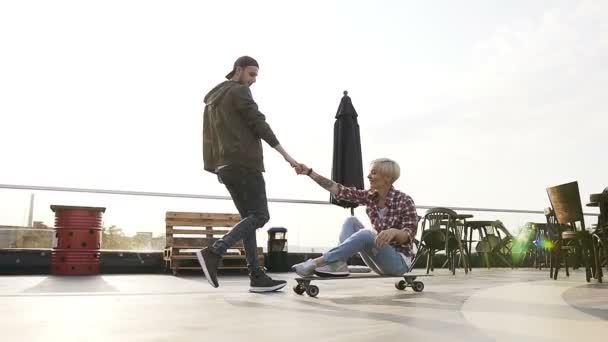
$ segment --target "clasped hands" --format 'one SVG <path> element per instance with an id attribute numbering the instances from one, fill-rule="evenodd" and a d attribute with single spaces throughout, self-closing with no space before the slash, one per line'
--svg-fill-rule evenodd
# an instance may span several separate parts
<path id="1" fill-rule="evenodd" d="M 397 236 L 397 235 L 401 233 L 401 230 L 394 228 L 389 228 L 378 233 L 376 237 L 375 242 L 376 247 L 381 248 L 382 248 L 389 245 L 392 241 L 394 241 Z"/>
<path id="2" fill-rule="evenodd" d="M 302 163 L 299 163 L 294 160 L 288 160 L 292 168 L 293 168 L 297 175 L 307 175 L 310 169 L 309 167 Z"/>

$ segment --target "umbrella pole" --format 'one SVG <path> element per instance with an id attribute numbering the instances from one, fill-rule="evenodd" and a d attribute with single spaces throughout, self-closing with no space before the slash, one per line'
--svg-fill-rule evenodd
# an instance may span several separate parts
<path id="1" fill-rule="evenodd" d="M 351 207 L 350 209 L 351 211 L 351 216 L 354 216 L 354 208 Z"/>

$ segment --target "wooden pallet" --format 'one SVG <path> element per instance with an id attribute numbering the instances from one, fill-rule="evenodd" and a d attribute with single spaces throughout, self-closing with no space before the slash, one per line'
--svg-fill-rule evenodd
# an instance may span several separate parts
<path id="1" fill-rule="evenodd" d="M 231 228 L 241 220 L 239 214 L 216 213 L 173 212 L 166 212 L 166 247 L 164 251 L 165 268 L 172 270 L 173 274 L 177 275 L 180 269 L 201 269 L 194 252 L 210 245 L 222 236 L 229 232 Z M 230 248 L 220 263 L 219 269 L 226 269 L 247 270 L 247 263 L 242 241 Z M 257 252 L 260 265 L 264 264 L 263 248 L 258 247 Z"/>

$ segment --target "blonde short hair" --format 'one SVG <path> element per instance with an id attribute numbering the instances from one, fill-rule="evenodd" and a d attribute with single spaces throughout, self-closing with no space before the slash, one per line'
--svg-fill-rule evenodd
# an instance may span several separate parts
<path id="1" fill-rule="evenodd" d="M 386 158 L 380 158 L 372 161 L 371 166 L 376 165 L 379 173 L 383 176 L 388 178 L 391 184 L 395 182 L 400 176 L 400 167 L 398 163 L 393 160 Z"/>

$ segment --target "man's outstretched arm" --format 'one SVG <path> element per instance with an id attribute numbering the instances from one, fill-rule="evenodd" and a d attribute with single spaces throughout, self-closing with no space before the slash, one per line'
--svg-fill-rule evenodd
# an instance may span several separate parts
<path id="1" fill-rule="evenodd" d="M 274 146 L 274 149 L 281 154 L 288 163 L 293 167 L 297 167 L 298 165 L 297 161 L 290 156 L 279 143 L 278 145 Z"/>

